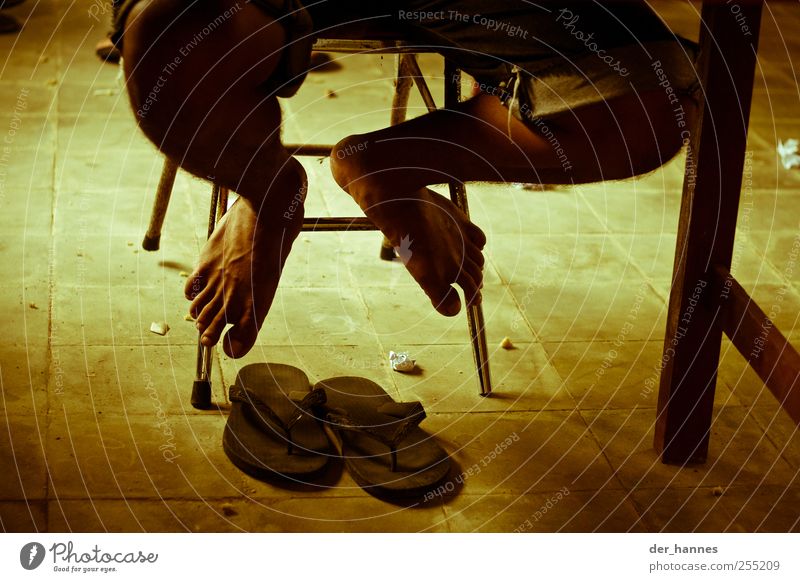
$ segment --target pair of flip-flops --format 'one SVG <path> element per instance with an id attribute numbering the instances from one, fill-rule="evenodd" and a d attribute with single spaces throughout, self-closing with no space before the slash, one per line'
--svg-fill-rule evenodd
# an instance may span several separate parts
<path id="1" fill-rule="evenodd" d="M 242 368 L 230 389 L 231 411 L 223 435 L 223 449 L 234 464 L 245 472 L 259 479 L 278 477 L 303 481 L 323 472 L 334 455 L 331 442 L 356 482 L 365 489 L 375 494 L 393 495 L 421 493 L 439 483 L 450 471 L 450 458 L 434 439 L 418 426 L 426 414 L 420 402 L 397 403 L 378 385 L 368 379 L 356 377 L 338 377 L 322 381 L 312 387 L 305 373 L 291 366 L 280 364 L 252 364 Z"/>

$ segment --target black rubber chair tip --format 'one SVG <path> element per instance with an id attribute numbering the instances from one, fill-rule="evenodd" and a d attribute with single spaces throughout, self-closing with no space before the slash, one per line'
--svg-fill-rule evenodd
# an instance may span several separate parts
<path id="1" fill-rule="evenodd" d="M 191 401 L 192 406 L 197 409 L 204 410 L 211 408 L 211 385 L 210 381 L 204 380 L 197 380 L 193 382 Z"/>
<path id="2" fill-rule="evenodd" d="M 396 257 L 395 251 L 393 247 L 389 246 L 389 247 L 382 245 L 380 251 L 379 255 L 381 260 L 388 261 L 393 261 Z"/>
<path id="3" fill-rule="evenodd" d="M 142 244 L 143 249 L 147 251 L 155 251 L 159 250 L 160 246 L 160 235 L 158 236 L 152 237 L 145 235 Z"/>

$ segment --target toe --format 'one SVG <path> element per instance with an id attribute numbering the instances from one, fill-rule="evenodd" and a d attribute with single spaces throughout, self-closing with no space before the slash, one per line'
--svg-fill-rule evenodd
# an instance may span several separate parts
<path id="1" fill-rule="evenodd" d="M 482 270 L 485 264 L 485 258 L 483 254 L 480 250 L 476 248 L 473 252 L 468 252 L 466 260 L 474 262 L 478 267 Z"/>
<path id="2" fill-rule="evenodd" d="M 206 330 L 223 310 L 222 307 L 222 293 L 217 293 L 199 312 L 196 317 L 196 324 L 198 329 L 201 333 L 205 333 Z"/>
<path id="3" fill-rule="evenodd" d="M 187 300 L 193 300 L 205 289 L 206 283 L 206 279 L 195 270 L 187 279 L 184 289 L 184 295 Z"/>
<path id="4" fill-rule="evenodd" d="M 441 314 L 445 316 L 450 317 L 457 315 L 461 308 L 461 302 L 456 289 L 449 285 L 444 288 L 426 289 L 426 292 L 430 299 L 435 309 Z"/>
<path id="5" fill-rule="evenodd" d="M 216 316 L 208 325 L 202 334 L 201 339 L 202 344 L 209 347 L 217 344 L 227 322 L 226 314 L 224 310 L 218 312 Z"/>
<path id="6" fill-rule="evenodd" d="M 486 237 L 483 231 L 478 226 L 473 223 L 470 223 L 469 237 L 472 242 L 481 250 L 483 249 L 487 241 Z"/>
<path id="7" fill-rule="evenodd" d="M 465 298 L 468 306 L 479 304 L 481 300 L 480 287 L 480 282 L 475 280 L 468 272 L 462 271 L 459 275 L 457 282 L 464 292 Z"/>
<path id="8" fill-rule="evenodd" d="M 196 319 L 198 319 L 200 315 L 207 305 L 215 299 L 216 292 L 213 288 L 209 286 L 199 293 L 192 301 L 189 308 L 189 314 Z"/>
<path id="9" fill-rule="evenodd" d="M 223 348 L 225 352 L 229 357 L 236 358 L 242 357 L 248 353 L 255 343 L 258 334 L 258 330 L 251 316 L 247 316 L 226 333 L 223 343 Z"/>
<path id="10" fill-rule="evenodd" d="M 468 275 L 474 282 L 478 288 L 483 288 L 483 272 L 482 267 L 475 262 L 466 258 L 462 267 L 462 271 Z"/>

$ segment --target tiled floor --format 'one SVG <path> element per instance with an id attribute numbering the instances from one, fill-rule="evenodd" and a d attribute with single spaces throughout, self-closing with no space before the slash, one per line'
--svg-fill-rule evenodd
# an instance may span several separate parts
<path id="1" fill-rule="evenodd" d="M 496 396 L 478 398 L 464 318 L 439 318 L 401 266 L 377 260 L 379 239 L 373 234 L 302 234 L 289 261 L 277 299 L 255 350 L 241 362 L 215 357 L 214 398 L 220 403 L 242 362 L 273 361 L 297 365 L 313 380 L 336 375 L 362 375 L 379 382 L 397 398 L 422 400 L 430 415 L 424 426 L 439 439 L 455 460 L 452 493 L 428 503 L 394 505 L 369 496 L 337 465 L 318 483 L 288 489 L 254 480 L 233 467 L 220 447 L 227 411 L 197 412 L 188 403 L 193 373 L 195 335 L 181 289 L 203 237 L 208 185 L 180 173 L 167 219 L 161 252 L 149 254 L 139 250 L 163 159 L 137 130 L 113 66 L 98 63 L 91 48 L 106 30 L 80 6 L 60 0 L 44 0 L 9 11 L 27 21 L 23 33 L 0 38 L 0 132 L 5 140 L 0 169 L 0 297 L 5 326 L 0 342 L 0 529 L 19 531 L 800 531 L 800 434 L 727 341 L 718 385 L 710 457 L 706 465 L 681 469 L 660 464 L 652 446 L 658 372 L 679 207 L 682 159 L 640 180 L 531 192 L 508 185 L 474 185 L 469 188 L 474 219 L 488 234 L 485 302 Z M 800 58 L 800 7 L 770 4 L 765 12 L 748 162 L 753 187 L 744 191 L 735 273 L 763 304 L 784 296 L 777 322 L 793 339 L 800 339 L 800 269 L 790 267 L 790 250 L 800 231 L 800 170 L 785 170 L 776 162 L 776 140 L 800 136 L 800 103 L 793 60 Z M 334 141 L 349 133 L 381 127 L 389 117 L 392 59 L 345 57 L 338 72 L 311 75 L 297 97 L 285 103 L 286 141 Z M 312 181 L 308 214 L 354 212 L 353 203 L 334 186 L 325 163 L 306 161 Z M 690 4 L 658 3 L 677 30 L 695 36 L 698 22 Z M 423 370 L 408 377 L 389 371 L 386 354 L 389 349 L 411 350 Z M 483 457 L 510 435 L 514 444 L 488 464 Z M 147 331 L 153 320 L 168 321 L 173 328 L 165 338 Z M 498 348 L 505 335 L 517 345 L 511 352 Z M 426 57 L 424 68 L 435 74 L 439 61 Z M 477 467 L 463 483 L 455 476 Z"/>

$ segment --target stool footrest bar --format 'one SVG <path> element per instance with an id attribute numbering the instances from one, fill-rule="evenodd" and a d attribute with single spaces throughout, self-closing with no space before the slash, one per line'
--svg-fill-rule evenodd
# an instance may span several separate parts
<path id="1" fill-rule="evenodd" d="M 314 217 L 304 219 L 302 229 L 304 231 L 318 232 L 331 231 L 375 231 L 379 229 L 367 218 L 355 217 Z"/>

